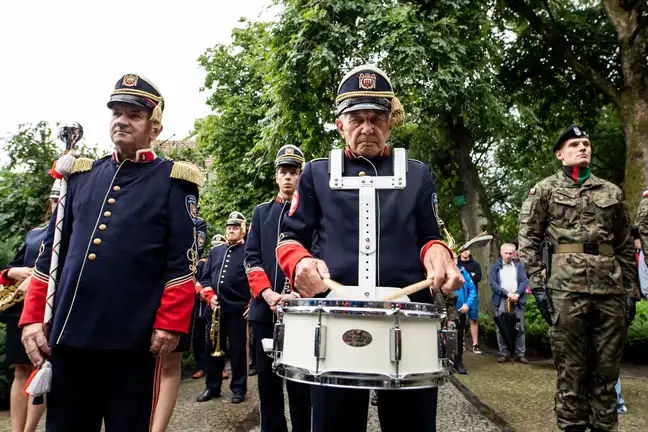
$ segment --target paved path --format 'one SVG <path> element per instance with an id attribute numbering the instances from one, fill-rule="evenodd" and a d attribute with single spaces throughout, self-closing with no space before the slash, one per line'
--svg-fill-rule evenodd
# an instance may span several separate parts
<path id="1" fill-rule="evenodd" d="M 204 387 L 204 381 L 189 380 L 182 382 L 178 401 L 168 432 L 203 432 L 207 431 L 222 432 L 259 432 L 258 395 L 256 389 L 256 377 L 249 379 L 249 391 L 246 401 L 236 406 L 230 403 L 231 394 L 228 388 L 223 388 L 223 397 L 204 403 L 198 403 L 194 400 L 202 391 Z M 501 432 L 500 428 L 482 415 L 453 384 L 450 383 L 441 387 L 439 395 L 438 418 L 438 432 Z M 379 431 L 376 407 L 370 407 L 368 431 Z M 8 412 L 0 412 L 0 432 L 10 432 L 10 428 Z M 40 427 L 39 432 L 44 431 L 44 427 Z M 223 383 L 228 386 L 229 381 Z"/>

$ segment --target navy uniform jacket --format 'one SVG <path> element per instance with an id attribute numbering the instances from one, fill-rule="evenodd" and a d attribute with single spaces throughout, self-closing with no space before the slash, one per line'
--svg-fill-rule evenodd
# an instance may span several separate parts
<path id="1" fill-rule="evenodd" d="M 25 240 L 21 247 L 6 269 L 0 272 L 0 284 L 6 286 L 15 284 L 15 282 L 7 277 L 8 270 L 13 267 L 26 267 L 33 268 L 35 264 L 41 246 L 45 237 L 47 231 L 46 227 L 41 227 L 30 230 L 26 235 Z M 2 312 L 3 316 L 19 317 L 23 309 L 23 301 Z"/>
<path id="2" fill-rule="evenodd" d="M 88 349 L 149 349 L 153 329 L 188 333 L 194 298 L 194 275 L 197 257 L 195 225 L 198 194 L 196 175 L 200 177 L 199 171 L 190 165 L 157 158 L 151 150 L 139 150 L 135 162 L 128 160 L 119 163 L 115 154 L 93 162 L 91 166 L 76 169 L 84 160 L 75 161 L 75 174 L 69 176 L 59 268 L 50 346 L 60 345 Z M 21 319 L 20 326 L 43 321 L 47 288 L 47 277 L 54 234 L 55 214 L 48 228 L 43 252 L 38 258 Z"/>
<path id="3" fill-rule="evenodd" d="M 276 259 L 276 250 L 280 229 L 281 222 L 291 206 L 278 195 L 275 199 L 257 206 L 254 210 L 250 224 L 250 230 L 245 247 L 245 263 L 249 285 L 252 295 L 252 299 L 248 317 L 249 321 L 273 323 L 273 313 L 269 306 L 261 296 L 261 292 L 267 288 L 273 289 L 276 293 L 281 293 L 287 280 Z"/>
<path id="4" fill-rule="evenodd" d="M 247 278 L 243 262 L 244 258 L 244 241 L 242 240 L 233 245 L 224 244 L 216 246 L 211 250 L 201 278 L 200 282 L 204 290 L 206 290 L 205 296 L 208 301 L 216 294 L 223 311 L 239 310 L 242 312 L 248 305 L 251 297 Z"/>
<path id="5" fill-rule="evenodd" d="M 319 258 L 326 262 L 333 280 L 345 285 L 358 286 L 358 225 L 358 190 L 332 190 L 329 186 L 329 159 L 318 159 L 307 163 L 298 183 L 298 198 L 293 198 L 292 207 L 283 221 L 281 238 L 277 250 L 279 264 L 290 280 L 294 280 L 294 269 L 300 259 L 310 256 L 311 243 L 314 230 L 317 236 Z M 422 258 L 429 247 L 440 240 L 441 236 L 435 212 L 436 187 L 428 167 L 421 162 L 408 160 L 406 188 L 399 190 L 377 190 L 377 213 L 376 220 L 379 227 L 377 234 L 377 270 L 376 281 L 378 286 L 403 287 L 425 279 Z M 357 157 L 347 148 L 344 158 L 343 176 L 356 176 L 362 171 L 368 176 L 384 176 L 393 175 L 393 159 L 387 147 L 382 155 L 369 160 L 362 157 Z M 432 303 L 429 290 L 422 290 L 410 296 L 411 301 Z"/>

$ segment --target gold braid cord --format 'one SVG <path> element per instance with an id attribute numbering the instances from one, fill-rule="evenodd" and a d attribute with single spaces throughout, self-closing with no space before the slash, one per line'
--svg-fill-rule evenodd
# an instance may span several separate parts
<path id="1" fill-rule="evenodd" d="M 93 165 L 93 160 L 88 158 L 76 158 L 72 169 L 72 174 L 77 173 L 86 172 L 91 170 Z"/>
<path id="2" fill-rule="evenodd" d="M 198 167 L 192 164 L 185 162 L 175 162 L 169 177 L 187 181 L 188 181 L 202 187 L 204 182 L 202 173 Z"/>
<path id="3" fill-rule="evenodd" d="M 163 98 L 154 95 L 148 92 L 140 90 L 134 89 L 118 89 L 113 92 L 112 95 L 118 94 L 122 94 L 142 97 L 150 99 L 158 103 L 153 110 L 150 120 L 159 126 L 162 120 L 162 108 Z"/>
<path id="4" fill-rule="evenodd" d="M 387 92 L 365 91 L 353 91 L 355 92 L 350 92 L 339 95 L 336 99 L 336 103 L 338 104 L 343 101 L 351 98 L 364 97 L 368 97 L 385 98 L 390 99 L 394 97 L 394 92 Z"/>

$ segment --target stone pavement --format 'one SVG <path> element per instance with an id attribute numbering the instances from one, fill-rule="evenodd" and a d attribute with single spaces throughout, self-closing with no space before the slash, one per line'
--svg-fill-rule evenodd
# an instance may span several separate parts
<path id="1" fill-rule="evenodd" d="M 229 381 L 224 381 L 223 397 L 204 403 L 195 402 L 196 397 L 201 394 L 204 388 L 204 380 L 185 380 L 182 384 L 178 401 L 167 432 L 259 432 L 258 423 L 259 419 L 257 386 L 256 377 L 251 377 L 248 384 L 249 390 L 246 401 L 238 405 L 232 405 L 230 401 Z M 438 412 L 437 417 L 438 432 L 500 432 L 502 429 L 483 416 L 452 383 L 440 387 Z M 376 407 L 370 407 L 368 431 L 379 431 Z M 8 411 L 2 411 L 0 415 L 0 432 L 11 432 Z M 44 431 L 43 422 L 38 432 Z"/>

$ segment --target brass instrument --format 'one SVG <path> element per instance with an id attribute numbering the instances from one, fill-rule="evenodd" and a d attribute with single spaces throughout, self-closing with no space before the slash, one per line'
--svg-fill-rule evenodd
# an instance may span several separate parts
<path id="1" fill-rule="evenodd" d="M 220 306 L 221 305 L 217 304 L 213 311 L 212 318 L 212 322 L 210 330 L 210 338 L 211 344 L 216 348 L 209 354 L 213 357 L 219 357 L 224 356 L 225 352 L 221 350 L 220 344 L 221 324 L 221 311 Z"/>
<path id="2" fill-rule="evenodd" d="M 27 279 L 18 284 L 14 284 L 6 286 L 0 284 L 0 312 L 4 311 L 17 304 L 23 301 L 25 297 L 24 292 L 17 289 L 23 284 L 29 284 L 30 278 L 29 276 Z"/>

